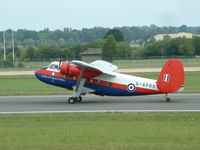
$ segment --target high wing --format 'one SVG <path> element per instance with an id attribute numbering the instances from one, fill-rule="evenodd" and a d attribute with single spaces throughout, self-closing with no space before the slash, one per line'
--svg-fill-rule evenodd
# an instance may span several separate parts
<path id="1" fill-rule="evenodd" d="M 114 76 L 116 75 L 112 72 L 115 71 L 118 67 L 108 62 L 100 60 L 97 60 L 89 64 L 85 62 L 76 60 L 74 60 L 70 62 L 72 63 L 82 67 L 87 68 L 94 70 L 99 71 L 103 73 L 109 75 Z"/>
<path id="2" fill-rule="evenodd" d="M 104 74 L 110 75 L 111 76 L 115 76 L 115 74 L 113 73 L 118 67 L 112 64 L 105 61 L 99 60 L 93 62 L 89 64 L 82 61 L 74 60 L 70 62 L 81 67 L 81 72 L 80 72 L 78 80 L 76 86 L 74 88 L 73 93 L 73 97 L 69 98 L 69 103 L 75 103 L 75 101 L 80 101 L 82 100 L 81 95 L 82 94 L 87 92 L 91 92 L 91 89 L 86 89 L 84 86 L 86 79 L 82 77 L 86 69 L 90 69 L 95 71 L 102 72 Z"/>

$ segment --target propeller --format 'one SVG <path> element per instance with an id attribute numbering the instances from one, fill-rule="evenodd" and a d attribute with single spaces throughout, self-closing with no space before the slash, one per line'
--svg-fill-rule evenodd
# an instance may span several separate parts
<path id="1" fill-rule="evenodd" d="M 59 63 L 59 70 L 61 68 L 62 58 L 60 58 Z"/>

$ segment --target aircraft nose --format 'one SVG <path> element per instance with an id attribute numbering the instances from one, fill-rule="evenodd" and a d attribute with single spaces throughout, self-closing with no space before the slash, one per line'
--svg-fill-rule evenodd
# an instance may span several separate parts
<path id="1" fill-rule="evenodd" d="M 35 75 L 36 74 L 40 72 L 40 69 L 36 69 L 35 71 Z"/>
<path id="2" fill-rule="evenodd" d="M 41 73 L 41 69 L 36 69 L 35 71 L 35 75 L 38 79 L 39 76 L 40 71 Z"/>

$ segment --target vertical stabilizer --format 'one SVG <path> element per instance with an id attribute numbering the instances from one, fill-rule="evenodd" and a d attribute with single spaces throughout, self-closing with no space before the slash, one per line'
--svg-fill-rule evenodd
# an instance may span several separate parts
<path id="1" fill-rule="evenodd" d="M 181 61 L 176 59 L 170 59 L 165 63 L 159 76 L 157 82 L 157 86 L 160 91 L 164 93 L 169 93 L 177 91 L 182 88 L 184 87 L 184 70 L 183 65 Z"/>

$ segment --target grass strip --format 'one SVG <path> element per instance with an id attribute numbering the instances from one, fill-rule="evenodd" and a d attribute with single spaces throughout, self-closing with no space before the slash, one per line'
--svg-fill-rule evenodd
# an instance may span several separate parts
<path id="1" fill-rule="evenodd" d="M 167 150 L 171 149 L 180 150 L 199 150 L 200 146 L 200 135 L 198 131 L 200 130 L 200 112 L 176 113 L 172 113 L 84 113 L 62 114 L 34 114 L 0 115 L 0 149 L 9 150 L 77 150 L 130 150 L 134 149 L 143 150 Z"/>

